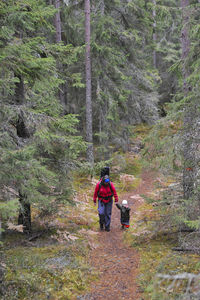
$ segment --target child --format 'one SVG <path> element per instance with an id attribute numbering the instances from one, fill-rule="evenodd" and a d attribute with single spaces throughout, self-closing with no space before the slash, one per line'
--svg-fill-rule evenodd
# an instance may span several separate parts
<path id="1" fill-rule="evenodd" d="M 127 200 L 123 200 L 121 205 L 117 203 L 116 204 L 117 208 L 120 209 L 121 213 L 121 215 L 120 222 L 121 220 L 122 229 L 127 228 L 129 228 L 130 224 L 129 226 L 130 214 L 130 207 L 129 209 Z"/>

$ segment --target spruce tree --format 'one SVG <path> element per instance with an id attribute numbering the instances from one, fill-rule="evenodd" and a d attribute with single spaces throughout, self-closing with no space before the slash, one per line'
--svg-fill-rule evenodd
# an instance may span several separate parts
<path id="1" fill-rule="evenodd" d="M 88 144 L 87 155 L 87 159 L 90 164 L 93 165 L 94 161 L 93 146 L 93 137 L 92 122 L 93 118 L 92 113 L 92 108 L 91 79 L 91 60 L 90 41 L 91 37 L 90 30 L 90 0 L 85 0 L 85 41 L 86 47 L 85 58 L 85 62 L 86 82 L 86 140 Z"/>
<path id="2" fill-rule="evenodd" d="M 61 62 L 67 69 L 76 59 L 76 49 L 71 45 L 55 44 L 49 42 L 54 33 L 54 27 L 51 22 L 57 11 L 53 6 L 48 6 L 44 0 L 19 1 L 10 0 L 0 3 L 1 24 L 0 41 L 0 92 L 1 96 L 0 103 L 1 108 L 0 121 L 1 168 L 0 172 L 1 184 L 1 219 L 6 220 L 20 209 L 19 218 L 19 223 L 23 223 L 25 232 L 31 233 L 31 205 L 36 206 L 40 211 L 47 212 L 51 210 L 55 210 L 59 202 L 69 200 L 70 183 L 68 179 L 70 170 L 75 164 L 80 151 L 84 151 L 85 145 L 82 139 L 77 133 L 76 129 L 78 122 L 77 116 L 69 115 L 63 116 L 61 105 L 57 97 L 59 87 L 62 81 L 57 62 Z"/>

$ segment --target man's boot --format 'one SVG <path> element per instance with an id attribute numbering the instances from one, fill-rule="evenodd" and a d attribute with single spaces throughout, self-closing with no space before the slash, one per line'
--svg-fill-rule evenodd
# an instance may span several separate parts
<path id="1" fill-rule="evenodd" d="M 109 232 L 110 230 L 110 226 L 106 226 L 105 229 L 105 231 Z"/>
<path id="2" fill-rule="evenodd" d="M 103 230 L 104 229 L 105 217 L 104 215 L 99 215 L 100 221 L 99 219 L 100 226 L 100 230 Z"/>
<path id="3" fill-rule="evenodd" d="M 100 230 L 102 231 L 104 228 L 103 224 L 101 222 L 100 224 Z"/>

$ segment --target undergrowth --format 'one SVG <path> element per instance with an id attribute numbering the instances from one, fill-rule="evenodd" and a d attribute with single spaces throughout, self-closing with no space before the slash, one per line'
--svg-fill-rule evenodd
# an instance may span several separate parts
<path id="1" fill-rule="evenodd" d="M 89 266 L 86 258 L 87 256 L 87 248 L 83 242 L 78 241 L 65 245 L 54 245 L 43 247 L 18 247 L 14 249 L 5 250 L 4 255 L 5 255 L 6 271 L 4 279 L 4 299 L 67 299 L 75 299 L 74 297 L 85 291 L 88 286 L 89 281 L 95 278 L 95 275 Z"/>
<path id="2" fill-rule="evenodd" d="M 155 185 L 155 189 L 148 195 L 141 195 L 145 201 L 138 209 L 136 215 L 135 213 L 131 220 L 131 225 L 128 231 L 125 232 L 124 237 L 124 242 L 127 243 L 139 251 L 140 259 L 138 281 L 142 295 L 142 298 L 146 300 L 166 300 L 170 299 L 175 300 L 179 299 L 183 300 L 188 299 L 200 299 L 195 296 L 195 290 L 197 287 L 196 283 L 192 282 L 191 285 L 186 279 L 180 280 L 174 280 L 174 275 L 185 274 L 199 274 L 199 255 L 190 253 L 179 252 L 173 251 L 173 248 L 177 247 L 180 238 L 180 234 L 176 222 L 172 227 L 172 221 L 173 210 L 170 206 L 166 204 L 169 199 L 163 199 L 163 188 L 162 193 L 158 193 L 158 186 Z M 162 275 L 170 277 L 168 279 L 160 279 Z M 189 284 L 190 286 L 190 292 L 187 291 Z M 167 187 L 171 181 L 165 183 Z"/>
<path id="3" fill-rule="evenodd" d="M 185 293 L 187 288 L 188 282 L 184 280 L 177 282 L 174 286 L 170 288 L 172 280 L 159 280 L 158 275 L 172 275 L 187 273 L 191 273 L 198 274 L 199 270 L 199 256 L 194 254 L 180 254 L 171 250 L 176 244 L 176 236 L 169 236 L 165 235 L 140 243 L 134 241 L 134 238 L 128 238 L 130 242 L 131 239 L 131 245 L 139 251 L 140 257 L 139 273 L 138 280 L 143 299 L 147 300 L 151 299 L 153 300 L 176 299 L 191 299 L 186 297 Z M 198 299 L 196 298 L 190 298 L 193 299 Z"/>
<path id="4" fill-rule="evenodd" d="M 89 259 L 90 243 L 86 233 L 96 228 L 97 218 L 93 208 L 89 203 L 88 193 L 85 188 L 85 193 L 79 194 L 79 190 L 74 196 L 74 203 L 77 205 L 61 205 L 57 213 L 52 216 L 47 215 L 41 218 L 37 213 L 37 211 L 33 210 L 33 228 L 37 238 L 29 241 L 30 238 L 18 232 L 6 232 L 3 244 L 0 250 L 3 254 L 0 263 L 4 268 L 4 274 L 0 290 L 0 299 L 3 294 L 3 300 L 20 300 L 31 299 L 36 300 L 41 299 L 60 300 L 75 299 L 89 291 L 90 282 L 98 279 L 98 274 L 90 265 Z M 37 232 L 42 233 L 42 236 L 37 237 Z"/>

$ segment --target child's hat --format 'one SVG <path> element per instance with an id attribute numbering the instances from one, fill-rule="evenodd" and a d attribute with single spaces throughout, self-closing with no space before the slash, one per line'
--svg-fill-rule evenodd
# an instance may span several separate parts
<path id="1" fill-rule="evenodd" d="M 123 200 L 122 203 L 122 205 L 127 205 L 128 204 L 127 200 Z"/>

